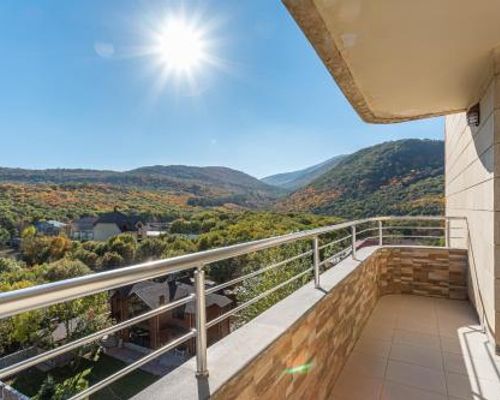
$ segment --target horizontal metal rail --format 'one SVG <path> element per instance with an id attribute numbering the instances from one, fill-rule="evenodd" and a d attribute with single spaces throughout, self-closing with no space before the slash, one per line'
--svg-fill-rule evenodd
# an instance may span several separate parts
<path id="1" fill-rule="evenodd" d="M 382 217 L 362 219 L 310 230 L 243 243 L 165 259 L 83 276 L 51 283 L 30 287 L 0 294 L 0 318 L 6 317 L 79 298 L 173 273 L 192 269 L 200 265 L 205 265 L 301 240 L 310 239 L 324 234 L 374 221 L 410 220 L 436 221 L 445 219 L 452 220 L 464 219 L 460 217 L 450 217 L 413 216 L 409 217 Z"/>
<path id="2" fill-rule="evenodd" d="M 240 277 L 235 278 L 222 284 L 220 284 L 205 290 L 205 294 L 210 294 L 221 290 L 227 287 L 229 287 L 241 282 L 249 278 L 257 276 L 263 273 L 281 266 L 285 265 L 298 259 L 303 258 L 307 256 L 312 255 L 312 250 L 307 251 L 298 255 L 282 261 L 263 268 L 253 272 L 247 274 Z"/>
<path id="3" fill-rule="evenodd" d="M 0 318 L 2 318 L 64 302 L 86 296 L 166 275 L 172 273 L 193 269 L 199 265 L 206 265 L 216 262 L 298 241 L 312 238 L 317 236 L 353 226 L 369 219 L 348 222 L 321 228 L 238 244 L 175 257 L 164 260 L 153 261 L 133 266 L 88 275 L 13 291 L 0 294 Z"/>
<path id="4" fill-rule="evenodd" d="M 178 338 L 134 362 L 121 369 L 113 374 L 105 378 L 94 385 L 82 391 L 68 400 L 74 400 L 87 399 L 92 394 L 98 391 L 133 371 L 137 369 L 163 354 L 186 342 L 186 341 L 195 337 L 197 332 L 194 330 Z"/>
<path id="5" fill-rule="evenodd" d="M 349 239 L 353 236 L 352 235 L 348 235 L 341 238 L 325 244 L 319 247 L 318 250 L 323 250 L 323 249 L 341 242 Z"/>
<path id="6" fill-rule="evenodd" d="M 330 262 L 334 259 L 339 257 L 344 254 L 349 255 L 350 249 L 350 247 L 348 247 L 330 256 L 324 260 L 319 263 L 319 266 L 322 266 Z"/>
<path id="7" fill-rule="evenodd" d="M 368 228 L 357 232 L 357 234 L 358 236 L 364 233 L 379 229 L 378 227 L 374 227 L 372 228 Z"/>
<path id="8" fill-rule="evenodd" d="M 208 322 L 207 323 L 207 329 L 221 322 L 227 318 L 241 311 L 250 305 L 255 303 L 261 300 L 274 292 L 300 278 L 308 273 L 312 273 L 313 269 L 312 267 L 304 271 L 283 282 L 272 288 L 267 290 L 248 301 L 232 309 Z"/>
<path id="9" fill-rule="evenodd" d="M 40 363 L 45 362 L 53 358 L 80 347 L 93 342 L 103 337 L 122 330 L 126 328 L 186 304 L 196 299 L 193 293 L 183 298 L 161 306 L 150 311 L 98 331 L 86 336 L 37 355 L 4 368 L 0 370 L 0 379 L 10 376 Z"/>
<path id="10" fill-rule="evenodd" d="M 128 327 L 179 307 L 196 299 L 197 317 L 199 332 L 195 329 L 134 362 L 71 398 L 72 400 L 83 399 L 170 350 L 191 339 L 197 337 L 197 355 L 206 353 L 206 343 L 201 339 L 200 334 L 205 335 L 207 329 L 238 313 L 282 288 L 314 271 L 317 288 L 319 285 L 319 267 L 340 257 L 355 253 L 359 241 L 353 240 L 350 246 L 321 261 L 318 251 L 371 231 L 379 230 L 380 235 L 362 238 L 359 242 L 374 239 L 378 240 L 386 238 L 442 239 L 449 243 L 449 229 L 463 229 L 450 226 L 451 220 L 465 220 L 461 217 L 430 217 L 413 216 L 409 217 L 383 217 L 363 219 L 286 235 L 253 241 L 158 261 L 149 262 L 133 266 L 4 293 L 0 293 L 0 318 L 4 318 L 25 312 L 72 300 L 173 273 L 193 269 L 203 274 L 204 268 L 212 263 L 295 242 L 313 239 L 314 249 L 305 252 L 209 288 L 200 283 L 198 293 L 203 297 L 297 260 L 310 256 L 316 251 L 313 266 L 262 293 L 206 323 L 203 308 L 204 301 L 200 301 L 194 294 L 159 307 L 152 310 L 35 356 L 0 370 L 0 379 L 14 374 L 95 341 L 108 335 L 116 333 Z M 444 236 L 425 235 L 384 235 L 382 230 L 399 229 L 443 230 L 447 228 Z M 425 226 L 381 226 L 388 221 L 445 221 L 445 227 Z M 318 236 L 349 228 L 353 233 L 318 247 Z M 355 232 L 357 226 L 378 221 L 379 226 Z"/>
<path id="11" fill-rule="evenodd" d="M 428 230 L 442 230 L 447 229 L 443 226 L 385 226 L 381 229 L 387 230 L 394 229 L 409 229 Z"/>
<path id="12" fill-rule="evenodd" d="M 415 239 L 423 238 L 442 239 L 444 239 L 444 236 L 423 235 L 385 235 L 382 237 L 387 238 L 417 238 Z"/>

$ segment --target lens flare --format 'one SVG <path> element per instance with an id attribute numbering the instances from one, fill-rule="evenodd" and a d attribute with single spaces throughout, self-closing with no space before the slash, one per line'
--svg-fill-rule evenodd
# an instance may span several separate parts
<path id="1" fill-rule="evenodd" d="M 304 374 L 308 373 L 311 369 L 313 365 L 313 362 L 309 362 L 304 364 L 295 366 L 293 367 L 287 368 L 284 370 L 284 374 L 289 374 L 293 375 L 300 374 Z"/>
<path id="2" fill-rule="evenodd" d="M 180 18 L 174 19 L 168 21 L 158 37 L 157 50 L 161 63 L 169 70 L 177 72 L 188 73 L 192 73 L 194 69 L 198 68 L 207 58 L 206 49 L 206 40 L 202 30 L 197 28 L 191 24 Z"/>

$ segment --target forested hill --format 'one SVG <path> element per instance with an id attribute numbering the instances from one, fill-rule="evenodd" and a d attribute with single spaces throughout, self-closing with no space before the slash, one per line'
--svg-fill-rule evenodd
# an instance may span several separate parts
<path id="1" fill-rule="evenodd" d="M 178 166 L 157 166 L 145 167 L 123 172 L 80 169 L 60 169 L 32 170 L 12 168 L 0 168 L 0 183 L 45 184 L 67 185 L 72 184 L 101 184 L 124 187 L 154 190 L 166 190 L 177 193 L 192 195 L 192 202 L 199 202 L 208 205 L 219 202 L 232 202 L 244 205 L 266 204 L 269 200 L 274 199 L 283 194 L 283 190 L 266 184 L 251 176 L 239 171 L 224 167 L 197 167 L 176 165 Z"/>
<path id="2" fill-rule="evenodd" d="M 338 155 L 319 164 L 300 170 L 289 172 L 272 175 L 261 179 L 264 182 L 268 184 L 291 190 L 295 190 L 307 185 L 335 166 L 348 156 L 346 155 Z"/>
<path id="3" fill-rule="evenodd" d="M 410 139 L 388 142 L 363 149 L 349 156 L 311 183 L 278 202 L 277 208 L 282 211 L 307 211 L 349 218 L 383 215 L 393 215 L 442 214 L 444 206 L 444 145 L 443 141 Z"/>

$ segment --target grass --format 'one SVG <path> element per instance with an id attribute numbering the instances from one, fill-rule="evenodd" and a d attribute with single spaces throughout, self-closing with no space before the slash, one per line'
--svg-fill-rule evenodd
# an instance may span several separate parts
<path id="1" fill-rule="evenodd" d="M 65 380 L 78 374 L 88 382 L 89 386 L 94 384 L 127 365 L 120 361 L 102 354 L 96 362 L 85 359 L 81 359 L 80 364 L 76 370 L 68 367 L 68 366 L 56 368 L 46 373 L 34 368 L 25 371 L 19 374 L 12 380 L 8 383 L 17 390 L 30 397 L 36 395 L 45 379 L 48 374 L 52 375 L 56 383 L 61 383 Z M 157 377 L 141 370 L 135 370 L 124 377 L 89 397 L 92 400 L 123 400 L 128 399 L 157 380 Z"/>

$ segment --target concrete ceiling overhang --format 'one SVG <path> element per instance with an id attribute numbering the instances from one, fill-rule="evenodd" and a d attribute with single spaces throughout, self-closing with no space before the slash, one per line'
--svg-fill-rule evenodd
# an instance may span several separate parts
<path id="1" fill-rule="evenodd" d="M 500 43 L 500 0 L 282 0 L 350 102 L 365 121 L 377 123 L 397 122 L 464 111 L 477 102 L 493 72 L 493 51 Z"/>

